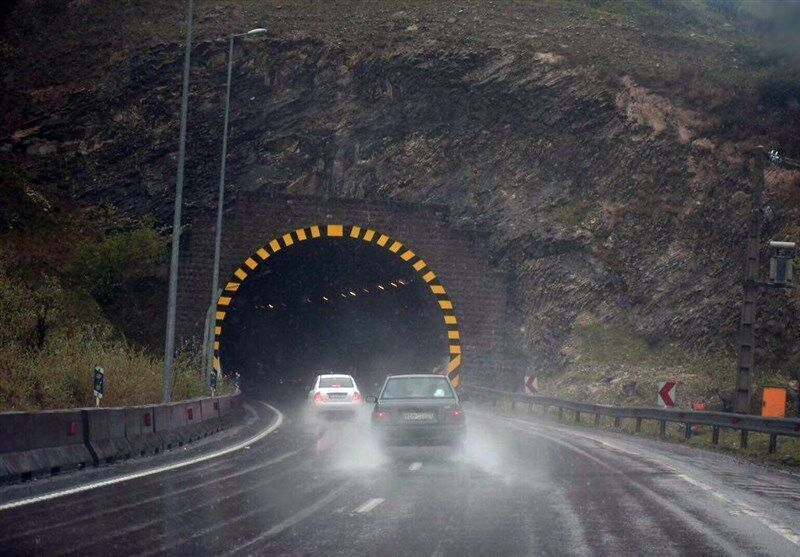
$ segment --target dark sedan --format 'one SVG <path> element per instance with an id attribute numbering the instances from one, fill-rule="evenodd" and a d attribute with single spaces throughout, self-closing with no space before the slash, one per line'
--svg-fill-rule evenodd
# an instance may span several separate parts
<path id="1" fill-rule="evenodd" d="M 460 446 L 463 442 L 466 434 L 465 415 L 458 396 L 445 376 L 429 374 L 397 375 L 387 377 L 378 397 L 367 397 L 367 402 L 373 402 L 372 427 L 383 444 L 388 445 L 412 444 L 417 445 L 448 445 Z"/>

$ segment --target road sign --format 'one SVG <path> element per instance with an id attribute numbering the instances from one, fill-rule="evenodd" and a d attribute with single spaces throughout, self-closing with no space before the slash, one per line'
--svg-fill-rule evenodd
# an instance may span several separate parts
<path id="1" fill-rule="evenodd" d="M 524 377 L 524 388 L 526 394 L 536 394 L 539 392 L 538 381 L 538 377 L 533 375 L 529 375 Z"/>
<path id="2" fill-rule="evenodd" d="M 99 406 L 100 401 L 103 397 L 104 393 L 104 382 L 105 384 L 104 375 L 105 371 L 101 366 L 95 366 L 93 373 L 93 387 L 94 395 L 96 399 L 96 406 Z"/>
<path id="3" fill-rule="evenodd" d="M 657 402 L 660 407 L 675 407 L 675 391 L 676 383 L 673 381 L 659 383 Z"/>
<path id="4" fill-rule="evenodd" d="M 213 370 L 210 375 L 210 387 L 214 390 L 217 386 L 217 374 L 216 370 Z"/>

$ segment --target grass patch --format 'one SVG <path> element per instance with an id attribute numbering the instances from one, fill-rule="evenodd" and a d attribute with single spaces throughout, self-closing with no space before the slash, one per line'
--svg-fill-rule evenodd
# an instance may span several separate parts
<path id="1" fill-rule="evenodd" d="M 575 199 L 556 206 L 549 210 L 549 216 L 561 223 L 568 226 L 573 227 L 579 226 L 589 213 L 589 208 L 579 199 Z"/>
<path id="2" fill-rule="evenodd" d="M 688 351 L 676 343 L 654 341 L 623 324 L 590 323 L 577 328 L 568 347 L 572 361 L 565 370 L 543 375 L 540 379 L 544 392 L 573 400 L 591 400 L 595 402 L 627 406 L 654 406 L 659 383 L 669 380 L 677 382 L 677 407 L 690 408 L 693 401 L 705 400 L 708 409 L 728 411 L 732 409 L 736 371 L 736 358 L 732 352 L 698 353 Z M 767 385 L 787 385 L 791 377 L 791 366 L 771 368 L 763 366 L 755 374 L 752 413 L 760 412 L 761 389 Z"/>
<path id="3" fill-rule="evenodd" d="M 160 402 L 162 397 L 163 360 L 116 337 L 110 327 L 91 327 L 83 326 L 69 333 L 52 336 L 41 350 L 30 350 L 16 345 L 6 345 L 0 348 L 0 411 L 50 409 L 93 406 L 92 371 L 98 364 L 106 370 L 106 388 L 102 406 L 125 406 Z M 179 400 L 208 395 L 202 380 L 201 352 L 197 346 L 186 346 L 180 351 L 176 360 L 173 399 Z M 218 390 L 221 395 L 233 392 L 233 386 L 223 379 Z"/>
<path id="4" fill-rule="evenodd" d="M 161 324 L 163 305 L 146 303 L 163 278 L 167 242 L 150 219 L 131 220 L 109 207 L 77 208 L 53 193 L 36 189 L 28 177 L 15 165 L 0 162 L 0 313 L 5 317 L 0 333 L 0 411 L 80 407 L 94 405 L 91 381 L 94 366 L 105 367 L 107 384 L 103 406 L 119 406 L 159 402 L 162 397 L 161 329 L 153 326 L 156 311 Z M 176 365 L 173 400 L 193 398 L 204 394 L 200 348 L 188 345 L 180 352 Z M 149 327 L 160 342 L 151 349 L 130 341 L 133 332 Z M 222 381 L 221 392 L 231 391 L 229 386 Z M 121 311 L 126 307 L 135 307 L 138 311 Z"/>

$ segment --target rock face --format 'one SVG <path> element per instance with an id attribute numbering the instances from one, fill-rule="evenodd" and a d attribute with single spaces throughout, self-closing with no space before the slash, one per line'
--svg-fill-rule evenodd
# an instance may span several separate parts
<path id="1" fill-rule="evenodd" d="M 455 226 L 484 236 L 496 262 L 511 276 L 508 336 L 509 352 L 544 370 L 568 364 L 573 356 L 562 348 L 584 321 L 621 324 L 654 343 L 675 342 L 691 351 L 724 351 L 732 348 L 737 324 L 745 224 L 750 205 L 750 186 L 740 173 L 744 152 L 761 139 L 757 133 L 733 136 L 714 110 L 700 110 L 697 102 L 680 95 L 681 87 L 647 86 L 627 66 L 637 28 L 547 11 L 492 12 L 476 2 L 464 10 L 362 13 L 338 14 L 340 26 L 295 13 L 288 3 L 272 10 L 277 29 L 266 38 L 237 42 L 227 180 L 229 189 L 269 188 L 289 193 L 364 198 L 376 197 L 449 205 Z M 165 2 L 151 1 L 149 8 L 111 16 L 106 2 L 70 3 L 68 20 L 98 27 L 122 19 L 130 42 L 105 34 L 85 61 L 41 44 L 43 58 L 36 63 L 15 58 L 5 82 L 4 156 L 33 172 L 40 184 L 58 189 L 86 204 L 110 203 L 129 213 L 153 213 L 162 223 L 170 222 L 175 166 L 182 46 L 153 32 L 143 38 L 131 30 L 138 17 L 149 22 L 158 17 L 179 29 L 182 14 Z M 199 35 L 194 45 L 186 191 L 187 215 L 213 207 L 218 173 L 225 57 L 219 22 L 234 21 L 247 29 L 249 8 L 207 8 L 198 14 Z M 766 294 L 762 305 L 761 358 L 785 364 L 798 349 L 796 300 L 783 294 Z M 767 197 L 778 214 L 767 233 L 797 240 L 799 173 L 784 170 L 767 175 Z M 4 59 L 34 45 L 26 44 L 21 32 L 42 14 L 24 2 L 8 17 Z M 610 44 L 621 51 L 615 67 L 602 66 L 589 56 L 597 29 L 619 34 Z M 357 33 L 347 34 L 352 20 L 362 22 Z M 475 29 L 484 29 L 486 35 L 471 41 Z"/>

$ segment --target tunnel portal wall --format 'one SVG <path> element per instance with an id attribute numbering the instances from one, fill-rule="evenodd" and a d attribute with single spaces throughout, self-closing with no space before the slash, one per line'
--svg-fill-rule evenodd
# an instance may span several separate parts
<path id="1" fill-rule="evenodd" d="M 342 224 L 366 227 L 388 235 L 418 253 L 436 273 L 452 300 L 461 336 L 462 358 L 461 372 L 463 380 L 487 383 L 503 365 L 502 339 L 506 306 L 506 288 L 504 275 L 491 266 L 488 253 L 478 239 L 452 228 L 445 207 L 373 200 L 306 197 L 268 194 L 256 191 L 238 194 L 226 211 L 224 218 L 219 283 L 222 288 L 232 274 L 258 247 L 288 232 L 312 225 Z M 204 322 L 209 303 L 213 264 L 213 216 L 195 218 L 183 232 L 179 278 L 177 332 L 179 340 L 202 339 Z M 430 303 L 437 303 L 432 295 Z"/>

